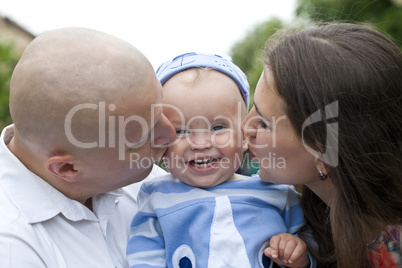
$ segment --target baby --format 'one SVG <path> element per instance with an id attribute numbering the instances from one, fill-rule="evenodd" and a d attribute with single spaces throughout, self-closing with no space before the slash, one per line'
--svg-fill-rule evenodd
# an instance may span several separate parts
<path id="1" fill-rule="evenodd" d="M 276 185 L 262 181 L 258 176 L 246 177 L 235 173 L 241 164 L 243 152 L 247 147 L 240 125 L 247 113 L 249 98 L 249 85 L 243 72 L 229 60 L 217 55 L 190 53 L 179 56 L 159 67 L 156 74 L 163 86 L 164 100 L 163 112 L 175 127 L 177 139 L 168 149 L 164 157 L 164 163 L 170 174 L 143 183 L 138 198 L 139 211 L 132 221 L 130 237 L 127 250 L 130 267 L 209 267 L 214 268 L 240 267 L 272 267 L 273 262 L 264 256 L 263 251 L 270 245 L 266 241 L 273 238 L 285 247 L 271 249 L 271 256 L 275 262 L 291 267 L 301 267 L 314 266 L 314 261 L 309 258 L 305 243 L 294 235 L 305 222 L 299 203 L 299 196 L 291 185 Z"/>

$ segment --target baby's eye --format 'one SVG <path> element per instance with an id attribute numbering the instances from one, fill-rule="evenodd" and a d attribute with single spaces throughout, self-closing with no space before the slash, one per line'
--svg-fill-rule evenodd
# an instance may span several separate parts
<path id="1" fill-rule="evenodd" d="M 178 129 L 177 131 L 176 129 L 176 134 L 179 135 L 183 135 L 188 133 L 188 131 L 184 129 Z"/>
<path id="2" fill-rule="evenodd" d="M 213 131 L 218 131 L 223 129 L 223 126 L 221 125 L 217 125 L 213 127 L 212 128 Z"/>

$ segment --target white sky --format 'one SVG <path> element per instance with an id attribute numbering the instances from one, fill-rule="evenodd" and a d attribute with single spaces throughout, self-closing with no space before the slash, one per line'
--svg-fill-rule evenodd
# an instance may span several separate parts
<path id="1" fill-rule="evenodd" d="M 92 28 L 114 35 L 136 46 L 150 61 L 155 68 L 165 61 L 179 54 L 193 51 L 200 52 L 227 55 L 235 42 L 240 40 L 257 24 L 276 16 L 286 22 L 290 22 L 293 18 L 297 0 L 202 0 L 196 1 L 184 0 L 62 0 L 0 0 L 0 14 L 8 17 L 36 35 L 48 30 L 64 27 L 76 26 Z"/>

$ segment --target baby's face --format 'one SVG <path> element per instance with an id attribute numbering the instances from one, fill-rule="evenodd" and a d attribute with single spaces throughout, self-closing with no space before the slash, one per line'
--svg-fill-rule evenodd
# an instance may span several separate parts
<path id="1" fill-rule="evenodd" d="M 246 113 L 246 109 L 237 85 L 231 78 L 222 73 L 212 70 L 196 70 L 192 69 L 175 75 L 166 82 L 163 87 L 165 105 L 163 111 L 175 128 L 177 138 L 173 145 L 169 147 L 164 157 L 165 165 L 173 175 L 185 183 L 195 187 L 206 188 L 211 187 L 232 179 L 242 160 L 242 154 L 246 147 L 241 130 L 241 123 Z"/>

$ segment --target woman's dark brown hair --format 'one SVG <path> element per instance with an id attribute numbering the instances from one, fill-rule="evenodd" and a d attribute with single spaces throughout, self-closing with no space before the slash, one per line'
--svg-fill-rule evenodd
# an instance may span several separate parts
<path id="1" fill-rule="evenodd" d="M 310 248 L 322 267 L 351 267 L 355 268 L 367 266 L 367 243 L 388 224 L 401 224 L 402 212 L 402 72 L 402 55 L 400 50 L 392 41 L 382 34 L 366 26 L 354 24 L 341 23 L 322 26 L 289 34 L 279 33 L 267 42 L 265 66 L 272 72 L 278 93 L 286 103 L 286 113 L 296 132 L 306 145 L 324 154 L 329 149 L 326 143 L 330 133 L 334 134 L 337 141 L 336 162 L 326 163 L 329 178 L 336 187 L 330 210 L 311 190 L 304 186 L 302 192 L 302 205 L 308 225 L 311 229 L 318 247 Z M 321 111 L 322 120 L 303 129 L 303 123 L 316 111 Z M 330 105 L 336 105 L 336 118 L 326 115 L 325 110 Z M 337 127 L 337 131 L 332 131 L 329 126 Z"/>

